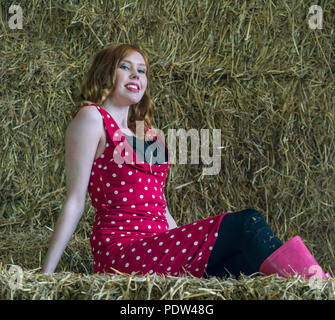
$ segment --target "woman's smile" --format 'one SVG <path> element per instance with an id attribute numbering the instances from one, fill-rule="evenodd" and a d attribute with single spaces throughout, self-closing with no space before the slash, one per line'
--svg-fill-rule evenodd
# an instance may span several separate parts
<path id="1" fill-rule="evenodd" d="M 131 82 L 132 83 L 127 83 L 125 86 L 129 91 L 136 92 L 136 93 L 140 91 L 140 86 L 138 84 Z"/>

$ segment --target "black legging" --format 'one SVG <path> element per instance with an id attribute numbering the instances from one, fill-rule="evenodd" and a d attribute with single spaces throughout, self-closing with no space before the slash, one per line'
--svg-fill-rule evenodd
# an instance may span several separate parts
<path id="1" fill-rule="evenodd" d="M 263 261 L 283 244 L 274 234 L 261 213 L 253 209 L 247 209 L 242 211 L 226 214 L 223 218 L 219 227 L 218 236 L 210 256 L 204 277 L 213 276 L 221 277 L 233 275 L 237 277 L 242 273 L 246 275 L 250 275 L 258 271 Z"/>

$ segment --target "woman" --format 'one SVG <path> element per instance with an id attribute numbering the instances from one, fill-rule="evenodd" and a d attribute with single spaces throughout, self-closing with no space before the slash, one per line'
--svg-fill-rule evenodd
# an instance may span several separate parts
<path id="1" fill-rule="evenodd" d="M 122 44 L 101 49 L 97 54 L 82 86 L 81 95 L 81 107 L 76 113 L 66 132 L 66 158 L 67 195 L 48 250 L 42 272 L 47 273 L 53 272 L 83 213 L 87 189 L 97 213 L 90 237 L 94 262 L 94 272 L 144 274 L 192 275 L 198 277 L 250 274 L 260 272 L 267 274 L 277 273 L 283 276 L 297 272 L 308 278 L 314 274 L 325 279 L 327 278 L 298 236 L 283 244 L 272 232 L 261 213 L 251 209 L 233 213 L 227 212 L 178 227 L 169 212 L 164 195 L 164 188 L 169 166 L 169 153 L 164 141 L 152 128 L 153 104 L 149 96 L 149 62 L 143 51 L 132 45 Z"/>

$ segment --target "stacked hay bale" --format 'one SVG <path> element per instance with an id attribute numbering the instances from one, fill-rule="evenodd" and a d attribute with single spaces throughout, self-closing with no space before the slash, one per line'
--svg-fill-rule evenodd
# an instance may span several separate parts
<path id="1" fill-rule="evenodd" d="M 205 163 L 171 165 L 165 193 L 170 211 L 179 225 L 228 211 L 236 211 L 251 207 L 263 212 L 274 231 L 284 241 L 299 233 L 325 271 L 334 272 L 335 225 L 334 220 L 335 176 L 334 161 L 335 157 L 334 40 L 334 9 L 328 1 L 323 4 L 323 29 L 309 29 L 309 6 L 301 1 L 255 2 L 241 1 L 123 1 L 53 1 L 42 0 L 22 3 L 23 29 L 11 29 L 8 24 L 10 3 L 6 2 L 1 6 L 1 47 L 0 125 L 1 129 L 0 267 L 1 298 L 82 298 L 105 299 L 135 299 L 147 297 L 154 299 L 249 299 L 332 298 L 332 289 L 314 290 L 302 279 L 285 280 L 276 278 L 206 279 L 147 276 L 143 278 L 124 275 L 108 276 L 92 275 L 93 270 L 89 239 L 94 213 L 88 197 L 84 215 L 57 268 L 58 274 L 48 276 L 39 274 L 51 235 L 65 196 L 64 149 L 65 130 L 76 107 L 74 98 L 94 54 L 101 48 L 114 43 L 132 43 L 142 48 L 148 55 L 151 65 L 151 96 L 155 104 L 154 126 L 168 133 L 168 129 L 221 129 L 221 171 L 215 175 L 202 175 Z M 10 264 L 22 267 L 27 291 L 13 291 L 7 286 Z M 40 286 L 41 278 L 47 286 Z"/>

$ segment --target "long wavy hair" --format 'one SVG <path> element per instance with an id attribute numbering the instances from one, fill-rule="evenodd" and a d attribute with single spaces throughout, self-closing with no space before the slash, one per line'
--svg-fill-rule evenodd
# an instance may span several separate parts
<path id="1" fill-rule="evenodd" d="M 146 65 L 147 87 L 142 99 L 136 104 L 130 105 L 128 116 L 128 126 L 138 137 L 143 135 L 140 133 L 136 133 L 136 121 L 144 121 L 145 132 L 149 128 L 154 129 L 151 123 L 154 111 L 154 104 L 149 95 L 149 64 L 148 59 L 143 51 L 134 45 L 128 44 L 118 44 L 114 45 L 111 45 L 98 51 L 95 56 L 92 64 L 85 76 L 76 100 L 78 109 L 72 113 L 72 117 L 74 117 L 83 105 L 93 103 L 100 105 L 102 105 L 114 88 L 116 76 L 116 71 L 120 62 L 129 54 L 135 51 L 139 52 L 142 55 Z"/>

